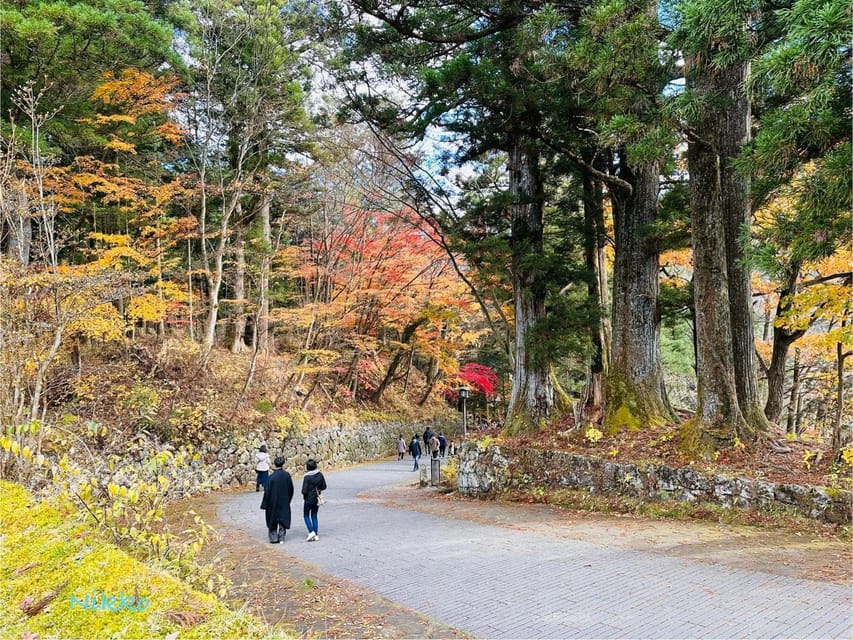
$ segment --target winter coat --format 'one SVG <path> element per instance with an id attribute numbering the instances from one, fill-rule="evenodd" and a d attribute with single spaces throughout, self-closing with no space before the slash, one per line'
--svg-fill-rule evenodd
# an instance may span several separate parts
<path id="1" fill-rule="evenodd" d="M 439 450 L 440 446 L 438 438 L 434 434 L 428 442 L 429 449 L 431 453 L 435 454 Z"/>
<path id="2" fill-rule="evenodd" d="M 264 472 L 265 471 L 269 471 L 270 467 L 270 458 L 268 453 L 259 451 L 255 455 L 255 465 L 256 471 Z"/>
<path id="3" fill-rule="evenodd" d="M 318 505 L 318 491 L 325 491 L 327 487 L 325 479 L 323 475 L 320 471 L 315 469 L 306 473 L 303 479 L 301 492 L 305 503 L 312 507 Z"/>
<path id="4" fill-rule="evenodd" d="M 294 488 L 291 476 L 287 471 L 277 468 L 269 478 L 267 488 L 263 496 L 261 507 L 265 511 L 266 521 L 268 529 L 273 530 L 280 524 L 287 530 L 291 525 L 291 509 L 290 504 L 294 494 Z"/>
<path id="5" fill-rule="evenodd" d="M 413 438 L 410 443 L 409 450 L 413 458 L 419 457 L 421 454 L 421 446 L 418 440 Z"/>

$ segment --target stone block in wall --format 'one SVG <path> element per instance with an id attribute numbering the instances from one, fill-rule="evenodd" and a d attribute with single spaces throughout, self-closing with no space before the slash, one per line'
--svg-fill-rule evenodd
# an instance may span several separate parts
<path id="1" fill-rule="evenodd" d="M 776 501 L 787 505 L 796 506 L 800 506 L 806 504 L 807 500 L 807 494 L 808 490 L 804 487 L 798 485 L 788 484 L 776 484 L 774 488 L 774 497 Z"/>
<path id="2" fill-rule="evenodd" d="M 617 469 L 616 478 L 615 477 L 617 490 L 621 494 L 628 495 L 634 497 L 639 497 L 643 495 L 644 491 L 644 483 L 639 470 L 637 466 L 632 464 L 620 464 Z"/>

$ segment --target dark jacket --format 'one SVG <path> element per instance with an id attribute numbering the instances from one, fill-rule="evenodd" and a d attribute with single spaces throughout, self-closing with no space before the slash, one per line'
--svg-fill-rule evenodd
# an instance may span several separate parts
<path id="1" fill-rule="evenodd" d="M 325 491 L 327 487 L 325 479 L 322 473 L 318 470 L 306 472 L 303 480 L 301 492 L 305 503 L 311 506 L 316 506 L 318 503 L 318 491 Z"/>
<path id="2" fill-rule="evenodd" d="M 267 527 L 272 530 L 280 523 L 287 530 L 291 525 L 291 510 L 290 506 L 294 493 L 294 488 L 291 476 L 287 471 L 277 468 L 269 478 L 267 488 L 263 496 L 261 507 L 265 512 Z"/>
<path id="3" fill-rule="evenodd" d="M 424 447 L 428 447 L 429 445 L 430 440 L 433 435 L 433 433 L 429 427 L 427 427 L 422 436 L 422 440 L 424 444 Z"/>
<path id="4" fill-rule="evenodd" d="M 421 455 L 421 446 L 418 440 L 413 438 L 410 443 L 409 450 L 413 457 L 417 457 Z"/>

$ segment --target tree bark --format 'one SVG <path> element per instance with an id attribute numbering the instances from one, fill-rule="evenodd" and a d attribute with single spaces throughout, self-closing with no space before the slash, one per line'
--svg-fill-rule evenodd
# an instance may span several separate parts
<path id="1" fill-rule="evenodd" d="M 601 288 L 602 278 L 606 278 L 606 274 L 599 274 L 602 267 L 601 254 L 604 248 L 603 201 L 603 190 L 600 181 L 595 179 L 586 171 L 583 178 L 584 235 L 585 239 L 584 255 L 586 268 L 595 276 L 588 286 L 589 298 L 598 302 L 598 320 L 591 333 L 593 351 L 590 364 L 590 376 L 586 398 L 586 405 L 583 409 L 585 414 L 590 416 L 599 412 L 604 402 L 605 348 L 605 339 L 603 323 L 607 315 L 607 309 L 605 305 Z"/>
<path id="2" fill-rule="evenodd" d="M 792 385 L 789 398 L 789 403 L 786 429 L 786 433 L 797 435 L 797 428 L 800 409 L 799 405 L 800 395 L 800 389 L 801 367 L 799 363 L 799 350 L 796 350 L 793 366 Z"/>
<path id="3" fill-rule="evenodd" d="M 659 163 L 650 163 L 632 168 L 622 159 L 618 176 L 632 186 L 632 192 L 611 188 L 616 246 L 613 279 L 612 328 L 611 354 L 607 379 L 605 426 L 611 433 L 626 428 L 632 429 L 664 423 L 674 417 L 666 396 L 659 354 L 659 253 L 646 239 L 646 230 L 657 218 L 659 183 Z"/>
<path id="4" fill-rule="evenodd" d="M 695 55 L 690 62 L 695 72 L 690 79 L 693 90 L 702 101 L 702 109 L 688 148 L 694 268 L 694 294 L 696 314 L 698 399 L 697 414 L 685 432 L 697 449 L 714 448 L 716 440 L 752 440 L 756 434 L 757 426 L 746 379 L 754 357 L 752 336 L 746 337 L 742 312 L 742 270 L 730 263 L 728 245 L 734 220 L 726 220 L 732 209 L 723 198 L 738 197 L 727 154 L 733 148 L 725 138 L 740 130 L 740 114 L 737 107 L 728 113 L 736 94 L 742 91 L 743 68 L 738 64 L 719 70 L 709 62 Z M 746 418 L 739 402 L 739 393 L 743 394 L 750 421 Z M 739 348 L 749 352 L 749 356 L 735 355 L 735 333 Z M 738 120 L 735 124 L 728 124 L 728 118 Z"/>
<path id="5" fill-rule="evenodd" d="M 371 400 L 377 403 L 387 388 L 394 379 L 398 368 L 402 362 L 410 353 L 414 347 L 409 346 L 418 328 L 426 322 L 427 318 L 419 318 L 407 324 L 402 335 L 401 342 L 406 348 L 399 348 L 392 359 L 390 364 L 382 381 L 372 395 Z"/>
<path id="6" fill-rule="evenodd" d="M 722 214 L 724 222 L 732 340 L 732 350 L 737 397 L 740 408 L 751 429 L 757 433 L 769 431 L 769 424 L 761 407 L 756 368 L 755 341 L 750 268 L 743 251 L 741 237 L 751 223 L 750 182 L 748 175 L 735 169 L 733 163 L 743 146 L 750 141 L 751 107 L 744 88 L 751 65 L 746 61 L 712 73 L 717 100 L 713 102 L 712 111 L 719 108 L 721 113 L 713 115 L 717 125 L 705 134 L 716 133 L 719 167 Z"/>
<path id="7" fill-rule="evenodd" d="M 245 279 L 246 270 L 245 247 L 245 232 L 241 225 L 235 231 L 236 237 L 234 243 L 235 266 L 234 279 L 234 306 L 232 316 L 232 326 L 233 332 L 231 348 L 231 352 L 236 354 L 245 352 L 247 348 L 244 338 L 246 327 L 246 307 L 245 302 L 246 298 Z"/>
<path id="8" fill-rule="evenodd" d="M 535 430 L 546 420 L 551 418 L 557 406 L 557 397 L 549 364 L 543 353 L 535 353 L 530 347 L 529 338 L 538 321 L 545 318 L 545 283 L 535 259 L 543 253 L 543 205 L 544 197 L 539 165 L 539 154 L 528 135 L 519 132 L 509 134 L 508 157 L 509 187 L 512 214 L 511 263 L 515 315 L 515 336 L 516 354 L 512 388 L 506 424 L 511 432 Z"/>
<path id="9" fill-rule="evenodd" d="M 202 345 L 202 362 L 206 363 L 215 342 L 216 332 L 216 326 L 219 318 L 220 294 L 224 276 L 224 258 L 230 231 L 230 220 L 239 203 L 239 198 L 241 194 L 239 191 L 231 194 L 225 204 L 219 227 L 216 250 L 214 251 L 213 258 L 214 267 L 212 272 L 207 271 L 208 293 L 208 312 Z"/>
<path id="10" fill-rule="evenodd" d="M 264 192 L 260 206 L 263 245 L 261 266 L 259 282 L 259 306 L 256 329 L 259 350 L 265 353 L 271 352 L 272 342 L 270 334 L 269 311 L 269 287 L 271 260 L 273 249 L 270 208 L 270 198 L 268 193 Z"/>
<path id="11" fill-rule="evenodd" d="M 21 188 L 14 188 L 0 187 L 0 205 L 7 229 L 7 255 L 16 260 L 23 266 L 29 266 L 32 241 L 32 221 L 29 202 L 26 192 L 21 184 Z"/>
<path id="12" fill-rule="evenodd" d="M 777 423 L 781 415 L 783 404 L 785 374 L 787 355 L 791 345 L 805 334 L 805 330 L 790 330 L 780 326 L 773 326 L 773 343 L 771 361 L 768 367 L 767 375 L 768 379 L 768 395 L 764 410 L 765 416 L 770 422 Z M 786 280 L 779 295 L 775 317 L 780 318 L 790 309 L 792 296 L 796 293 L 799 274 L 799 265 L 793 265 L 786 275 Z"/>
<path id="13" fill-rule="evenodd" d="M 844 414 L 844 362 L 851 352 L 844 352 L 844 343 L 838 342 L 836 345 L 836 411 L 833 423 L 831 441 L 831 450 L 834 461 L 838 456 L 843 443 L 842 422 L 842 418 Z M 847 319 L 843 318 L 841 325 L 843 329 L 847 324 Z"/>

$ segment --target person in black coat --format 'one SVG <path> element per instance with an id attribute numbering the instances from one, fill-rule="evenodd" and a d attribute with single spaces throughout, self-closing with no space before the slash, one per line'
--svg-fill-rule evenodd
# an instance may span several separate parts
<path id="1" fill-rule="evenodd" d="M 326 490 L 327 486 L 324 476 L 317 468 L 317 462 L 313 459 L 309 459 L 306 464 L 307 471 L 303 479 L 301 492 L 304 500 L 303 513 L 305 523 L 308 530 L 308 535 L 305 541 L 319 541 L 318 526 L 319 496 L 321 492 Z"/>
<path id="2" fill-rule="evenodd" d="M 275 470 L 268 480 L 267 488 L 264 494 L 260 509 L 265 510 L 266 523 L 269 531 L 269 543 L 280 543 L 284 541 L 286 531 L 291 525 L 291 510 L 290 506 L 294 493 L 294 488 L 291 476 L 287 471 L 283 470 L 284 458 L 279 456 L 274 459 Z"/>
<path id="3" fill-rule="evenodd" d="M 418 434 L 414 434 L 412 438 L 409 446 L 409 450 L 414 460 L 414 465 L 412 471 L 415 471 L 419 469 L 419 461 L 421 454 L 421 445 L 418 438 Z"/>

